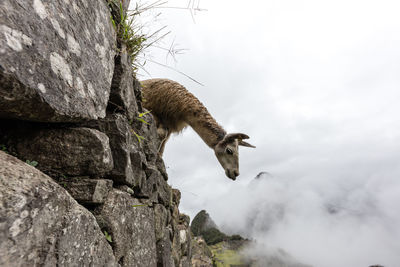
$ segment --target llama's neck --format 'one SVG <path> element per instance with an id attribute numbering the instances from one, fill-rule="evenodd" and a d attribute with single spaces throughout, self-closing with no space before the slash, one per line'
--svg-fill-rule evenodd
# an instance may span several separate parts
<path id="1" fill-rule="evenodd" d="M 191 126 L 209 147 L 213 149 L 219 141 L 221 141 L 226 134 L 226 132 L 215 120 L 208 112 L 205 108 L 199 112 L 195 112 L 193 116 L 191 116 L 187 119 L 187 123 Z"/>

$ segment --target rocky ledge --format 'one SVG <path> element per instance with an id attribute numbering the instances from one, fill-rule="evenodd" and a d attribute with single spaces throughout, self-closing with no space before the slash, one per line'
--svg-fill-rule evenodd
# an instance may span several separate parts
<path id="1" fill-rule="evenodd" d="M 158 154 L 158 138 L 152 116 L 142 109 L 140 93 L 140 84 L 134 75 L 129 55 L 115 48 L 124 46 L 117 41 L 115 29 L 112 22 L 118 23 L 118 17 L 113 17 L 118 1 L 56 0 L 3 0 L 0 6 L 0 136 L 0 217 L 0 266 L 191 266 L 191 237 L 188 217 L 179 211 L 180 192 L 167 184 L 168 177 L 162 160 Z M 130 1 L 124 0 L 122 6 L 127 7 Z M 147 123 L 138 121 L 139 114 Z"/>

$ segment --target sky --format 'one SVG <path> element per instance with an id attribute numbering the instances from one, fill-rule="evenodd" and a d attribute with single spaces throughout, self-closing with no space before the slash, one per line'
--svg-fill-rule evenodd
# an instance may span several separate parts
<path id="1" fill-rule="evenodd" d="M 272 248 L 282 248 L 301 262 L 319 267 L 383 265 L 387 267 L 400 267 L 400 211 L 400 119 L 400 2 L 387 0 L 375 1 L 344 0 L 332 1 L 311 0 L 219 1 L 203 0 L 194 4 L 207 11 L 195 12 L 193 18 L 188 9 L 156 8 L 141 17 L 151 32 L 166 25 L 171 33 L 144 54 L 146 59 L 145 70 L 138 73 L 140 79 L 161 77 L 174 80 L 182 84 L 202 101 L 213 116 L 228 132 L 243 132 L 250 136 L 249 142 L 257 148 L 240 148 L 240 175 L 236 181 L 228 180 L 213 153 L 191 128 L 168 140 L 164 156 L 170 184 L 182 192 L 180 210 L 193 218 L 198 211 L 206 209 L 214 220 L 223 230 L 233 233 L 238 232 Z M 163 50 L 172 46 L 176 49 L 188 49 L 174 59 Z M 152 61 L 170 66 L 201 82 L 202 86 L 176 71 L 160 66 Z M 170 7 L 186 7 L 189 2 L 175 0 L 164 5 Z M 253 179 L 259 172 L 268 172 L 257 180 Z"/>

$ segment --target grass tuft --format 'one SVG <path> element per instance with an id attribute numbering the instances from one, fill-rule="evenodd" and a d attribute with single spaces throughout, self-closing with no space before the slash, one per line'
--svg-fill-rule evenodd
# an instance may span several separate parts
<path id="1" fill-rule="evenodd" d="M 116 31 L 119 43 L 124 45 L 119 52 L 126 52 L 129 56 L 131 58 L 132 66 L 135 72 L 142 66 L 138 59 L 139 55 L 144 54 L 145 50 L 156 43 L 170 33 L 168 32 L 159 36 L 167 26 L 161 28 L 150 34 L 144 34 L 144 26 L 138 23 L 139 19 L 138 18 L 141 14 L 151 9 L 153 9 L 166 3 L 161 1 L 156 1 L 150 4 L 137 4 L 133 10 L 126 11 L 123 7 L 122 2 L 118 0 L 109 0 L 110 9 L 118 9 L 118 14 L 114 13 L 114 17 L 110 18 Z"/>

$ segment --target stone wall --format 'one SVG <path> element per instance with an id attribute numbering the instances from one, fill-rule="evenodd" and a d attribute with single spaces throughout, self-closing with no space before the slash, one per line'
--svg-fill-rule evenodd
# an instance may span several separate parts
<path id="1" fill-rule="evenodd" d="M 128 55 L 123 52 L 123 44 L 118 42 L 111 18 L 116 11 L 107 1 L 69 0 L 3 0 L 0 6 L 0 230 L 0 266 L 190 266 L 191 256 L 189 218 L 178 210 L 180 192 L 167 184 L 168 177 L 162 160 L 158 155 L 158 138 L 152 116 L 148 114 L 143 117 L 149 124 L 138 121 L 138 116 L 146 111 L 141 106 L 140 84 L 135 78 Z M 122 5 L 127 7 L 130 2 L 125 0 Z M 140 142 L 136 135 L 144 137 Z"/>

